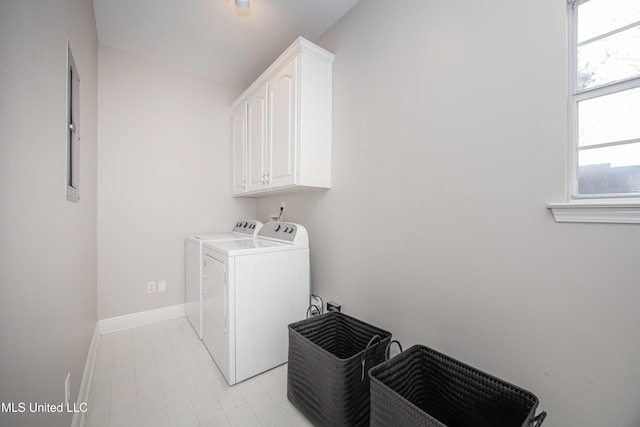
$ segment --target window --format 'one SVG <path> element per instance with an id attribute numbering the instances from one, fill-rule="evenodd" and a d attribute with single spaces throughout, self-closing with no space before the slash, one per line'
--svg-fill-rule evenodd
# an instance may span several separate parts
<path id="1" fill-rule="evenodd" d="M 79 143 L 80 139 L 79 128 L 79 77 L 70 46 L 68 44 L 67 55 L 67 121 L 66 125 L 67 131 L 67 159 L 66 182 L 66 200 L 74 202 L 79 202 Z"/>
<path id="2" fill-rule="evenodd" d="M 570 54 L 570 130 L 572 149 L 570 159 L 570 184 L 572 200 L 585 199 L 602 199 L 623 201 L 627 198 L 640 198 L 640 0 L 575 0 L 569 2 L 570 24 L 569 44 Z"/>

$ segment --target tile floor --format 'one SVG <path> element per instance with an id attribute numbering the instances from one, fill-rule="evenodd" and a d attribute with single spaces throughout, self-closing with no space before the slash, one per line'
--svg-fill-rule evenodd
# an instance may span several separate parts
<path id="1" fill-rule="evenodd" d="M 101 336 L 98 347 L 85 425 L 89 427 L 126 426 L 151 426 L 155 427 L 172 426 L 186 427 L 195 426 L 240 426 L 244 427 L 265 426 L 283 427 L 288 426 L 312 426 L 286 398 L 286 364 L 232 387 L 228 386 L 202 343 L 197 337 L 186 317 L 167 321 Z"/>

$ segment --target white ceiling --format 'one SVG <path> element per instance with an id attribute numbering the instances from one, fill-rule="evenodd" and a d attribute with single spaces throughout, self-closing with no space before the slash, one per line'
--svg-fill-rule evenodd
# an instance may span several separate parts
<path id="1" fill-rule="evenodd" d="M 103 44 L 161 63 L 172 66 L 225 83 L 245 88 L 268 67 L 299 35 L 313 41 L 328 29 L 360 0 L 251 0 L 251 9 L 238 9 L 232 0 L 93 0 L 99 41 Z"/>

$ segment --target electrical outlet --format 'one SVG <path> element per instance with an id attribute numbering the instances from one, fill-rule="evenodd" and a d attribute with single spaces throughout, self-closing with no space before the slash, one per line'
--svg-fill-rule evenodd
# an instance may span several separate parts
<path id="1" fill-rule="evenodd" d="M 166 290 L 167 284 L 166 280 L 160 280 L 162 281 L 158 281 L 158 292 L 165 292 Z"/>
<path id="2" fill-rule="evenodd" d="M 68 406 L 70 399 L 71 393 L 70 386 L 71 388 L 70 379 L 70 373 L 68 373 L 66 378 L 65 381 L 65 406 Z"/>
<path id="3" fill-rule="evenodd" d="M 286 205 L 285 201 L 281 201 L 280 206 L 283 211 L 286 207 Z"/>
<path id="4" fill-rule="evenodd" d="M 147 292 L 150 293 L 155 293 L 156 291 L 156 282 L 147 282 Z"/>
<path id="5" fill-rule="evenodd" d="M 327 301 L 327 312 L 336 311 L 340 312 L 341 310 L 341 305 L 333 301 L 329 301 L 328 303 Z"/>

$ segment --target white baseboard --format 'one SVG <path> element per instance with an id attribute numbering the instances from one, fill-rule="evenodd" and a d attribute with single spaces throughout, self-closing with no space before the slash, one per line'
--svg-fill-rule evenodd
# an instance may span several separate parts
<path id="1" fill-rule="evenodd" d="M 178 304 L 157 309 L 136 313 L 100 320 L 98 321 L 99 331 L 100 335 L 141 326 L 175 318 L 185 316 L 185 304 Z"/>
<path id="2" fill-rule="evenodd" d="M 85 365 L 76 404 L 76 408 L 81 409 L 85 408 L 88 403 L 90 390 L 99 340 L 99 330 L 98 323 L 96 322 Z M 85 423 L 86 412 L 74 412 L 71 427 L 83 427 Z"/>

